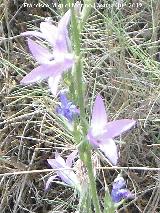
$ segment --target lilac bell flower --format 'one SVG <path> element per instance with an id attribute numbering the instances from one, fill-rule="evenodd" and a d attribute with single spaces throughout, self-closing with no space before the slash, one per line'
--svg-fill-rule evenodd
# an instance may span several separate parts
<path id="1" fill-rule="evenodd" d="M 40 32 L 38 31 L 27 31 L 20 34 L 23 36 L 32 36 L 36 37 L 41 38 L 48 41 L 48 42 L 56 49 L 58 45 L 58 49 L 61 48 L 62 52 L 67 52 L 69 43 L 68 30 L 67 28 L 71 19 L 71 10 L 68 10 L 60 20 L 58 23 L 58 26 L 53 25 L 50 21 L 45 21 L 40 23 Z"/>
<path id="2" fill-rule="evenodd" d="M 114 203 L 118 203 L 119 202 L 123 199 L 133 199 L 134 197 L 134 196 L 126 187 L 126 182 L 123 177 L 122 177 L 118 175 L 116 179 L 114 180 L 111 193 L 111 196 Z"/>
<path id="3" fill-rule="evenodd" d="M 60 102 L 61 102 L 59 106 L 57 107 L 56 112 L 60 115 L 61 115 L 67 119 L 70 123 L 74 120 L 75 116 L 80 114 L 80 112 L 78 108 L 70 101 L 67 98 L 65 93 L 62 92 L 59 94 L 60 98 Z"/>
<path id="4" fill-rule="evenodd" d="M 52 44 L 54 51 L 51 51 L 47 48 L 41 45 L 40 45 L 31 39 L 28 38 L 28 46 L 32 54 L 37 61 L 40 65 L 34 69 L 21 80 L 21 84 L 27 85 L 28 84 L 34 83 L 41 80 L 48 79 L 48 83 L 50 88 L 53 95 L 56 95 L 59 82 L 64 71 L 69 70 L 67 69 L 73 68 L 72 67 L 74 63 L 74 58 L 73 54 L 68 52 L 69 39 L 68 34 L 67 26 L 70 20 L 71 15 L 70 10 L 61 18 L 61 19 L 57 27 L 48 22 L 42 22 L 40 26 L 40 28 L 41 32 L 31 31 L 25 32 L 20 35 L 29 36 L 33 36 L 40 37 L 44 39 L 45 39 Z"/>
<path id="5" fill-rule="evenodd" d="M 106 113 L 104 104 L 102 99 L 100 95 L 99 94 L 96 98 L 93 108 L 92 112 L 91 125 L 88 132 L 87 137 L 90 143 L 96 148 L 100 148 L 100 149 L 105 155 L 113 165 L 116 165 L 118 160 L 118 152 L 117 147 L 113 139 L 118 136 L 125 132 L 135 125 L 136 121 L 135 121 L 131 119 L 124 119 L 108 122 L 107 121 L 107 115 Z"/>
<path id="6" fill-rule="evenodd" d="M 73 164 L 73 162 L 77 155 L 77 150 L 75 150 L 67 157 L 66 161 L 60 156 L 58 152 L 55 153 L 55 159 L 49 159 L 47 160 L 50 166 L 54 169 L 61 169 L 56 171 L 57 175 L 51 176 L 47 181 L 45 186 L 45 190 L 48 190 L 50 185 L 53 180 L 57 178 L 57 177 L 61 179 L 62 182 L 72 187 L 74 187 L 78 189 L 79 185 L 79 182 L 77 177 L 75 173 L 71 168 Z"/>

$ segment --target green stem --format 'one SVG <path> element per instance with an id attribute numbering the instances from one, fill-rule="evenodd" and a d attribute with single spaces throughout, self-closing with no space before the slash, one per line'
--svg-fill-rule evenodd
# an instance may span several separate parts
<path id="1" fill-rule="evenodd" d="M 81 54 L 80 43 L 81 37 L 80 32 L 82 29 L 82 24 L 79 25 L 76 18 L 74 10 L 74 8 L 71 8 L 72 16 L 72 33 L 74 46 L 75 52 L 77 59 L 75 66 L 75 75 L 76 83 L 75 87 L 77 90 L 77 95 L 80 112 L 81 125 L 83 129 L 83 135 L 86 136 L 87 130 L 87 126 L 85 120 L 86 114 L 85 116 L 84 99 L 83 91 L 82 72 L 82 63 Z M 80 156 L 87 168 L 88 175 L 89 179 L 90 189 L 92 197 L 92 199 L 95 210 L 96 213 L 101 213 L 97 192 L 95 179 L 93 171 L 91 155 L 91 150 L 90 146 L 86 140 L 82 145 L 80 149 Z M 84 13 L 83 22 L 85 21 L 84 17 L 87 18 L 91 9 L 91 7 L 86 7 Z M 84 3 L 92 3 L 95 1 L 91 0 Z M 69 0 L 70 4 L 72 4 L 74 0 Z M 83 151 L 83 146 L 84 144 L 84 149 Z"/>
<path id="2" fill-rule="evenodd" d="M 76 56 L 75 73 L 75 83 L 76 81 L 75 87 L 77 90 L 77 94 L 78 104 L 80 109 L 80 113 L 81 123 L 83 129 L 83 133 L 86 134 L 86 124 L 84 122 L 86 116 L 85 116 L 84 99 L 83 90 L 82 73 L 82 61 L 81 57 L 80 42 L 80 38 L 81 38 L 79 30 L 78 25 L 74 11 L 73 7 L 71 10 L 72 12 L 72 33 L 74 44 L 75 52 Z"/>
<path id="3" fill-rule="evenodd" d="M 89 147 L 86 153 L 86 158 L 85 163 L 86 165 L 89 178 L 90 188 L 92 196 L 93 204 L 95 208 L 95 212 L 97 213 L 101 213 L 99 202 L 98 196 L 97 193 L 95 178 L 94 176 L 93 169 L 91 155 L 91 151 Z"/>

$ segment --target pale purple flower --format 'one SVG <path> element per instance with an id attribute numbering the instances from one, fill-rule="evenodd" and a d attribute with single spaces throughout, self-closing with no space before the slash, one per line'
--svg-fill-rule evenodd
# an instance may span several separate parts
<path id="1" fill-rule="evenodd" d="M 113 139 L 118 136 L 125 132 L 135 125 L 136 121 L 135 121 L 131 119 L 124 119 L 108 122 L 107 121 L 107 115 L 106 113 L 104 104 L 102 99 L 100 95 L 99 94 L 96 98 L 93 108 L 92 112 L 91 127 L 90 127 L 88 132 L 87 137 L 90 143 L 96 148 L 100 148 L 100 149 L 105 155 L 113 165 L 116 165 L 118 160 L 118 152 L 117 147 Z"/>
<path id="2" fill-rule="evenodd" d="M 61 50 L 61 52 L 68 52 L 69 37 L 68 36 L 68 30 L 67 28 L 71 19 L 71 10 L 68 10 L 60 20 L 58 23 L 58 26 L 53 25 L 50 21 L 45 21 L 40 23 L 40 31 L 27 31 L 20 34 L 23 36 L 31 36 L 44 39 L 45 40 L 46 40 L 57 50 L 58 47 L 58 53 L 60 48 Z"/>
<path id="3" fill-rule="evenodd" d="M 69 41 L 67 26 L 69 22 L 70 18 L 70 9 L 61 19 L 58 24 L 58 27 L 55 26 L 48 22 L 42 22 L 40 26 L 41 32 L 31 31 L 26 32 L 21 34 L 27 36 L 33 36 L 40 37 L 45 39 L 53 45 L 53 51 L 52 51 L 48 48 L 47 48 L 28 38 L 28 45 L 30 50 L 32 54 L 36 60 L 40 65 L 34 69 L 21 80 L 21 84 L 25 84 L 25 85 L 37 82 L 46 79 L 48 79 L 48 83 L 53 95 L 56 95 L 59 82 L 64 71 L 69 70 L 67 69 L 73 68 L 72 67 L 74 63 L 74 58 L 73 54 L 69 53 L 68 49 Z"/>
<path id="4" fill-rule="evenodd" d="M 111 193 L 111 196 L 114 203 L 118 203 L 119 202 L 123 199 L 133 199 L 134 197 L 134 196 L 126 187 L 126 182 L 123 177 L 122 178 L 119 174 L 115 180 L 114 180 Z"/>
<path id="5" fill-rule="evenodd" d="M 78 108 L 70 101 L 67 98 L 66 94 L 64 92 L 60 92 L 62 93 L 59 93 L 60 100 L 60 104 L 59 105 L 56 109 L 56 112 L 60 115 L 64 117 L 70 122 L 72 122 L 76 116 L 80 114 L 80 112 Z"/>
<path id="6" fill-rule="evenodd" d="M 62 182 L 72 187 L 74 187 L 78 189 L 79 185 L 79 182 L 77 177 L 75 173 L 72 169 L 73 162 L 77 155 L 77 150 L 75 150 L 67 157 L 66 161 L 60 156 L 58 152 L 55 153 L 55 159 L 47 159 L 48 162 L 50 166 L 54 169 L 60 169 L 56 171 L 55 171 L 57 175 L 51 176 L 47 181 L 45 186 L 45 190 L 49 190 L 48 189 L 52 181 L 57 178 L 57 177 L 61 179 Z"/>

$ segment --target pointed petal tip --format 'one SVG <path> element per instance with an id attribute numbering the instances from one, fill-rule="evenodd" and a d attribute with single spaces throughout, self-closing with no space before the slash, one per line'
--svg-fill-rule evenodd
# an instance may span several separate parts
<path id="1" fill-rule="evenodd" d="M 137 121 L 133 119 L 124 119 L 124 122 L 125 120 L 127 124 L 128 122 L 128 129 L 126 126 L 126 130 L 130 130 L 129 129 L 135 126 Z"/>
<path id="2" fill-rule="evenodd" d="M 69 9 L 61 18 L 58 24 L 58 27 L 64 29 L 62 30 L 66 29 L 71 19 L 71 9 Z"/>
<path id="3" fill-rule="evenodd" d="M 30 73 L 26 75 L 20 82 L 21 85 L 29 85 L 34 83 L 37 81 L 35 81 L 30 77 Z"/>
<path id="4" fill-rule="evenodd" d="M 94 103 L 92 112 L 91 127 L 93 131 L 93 135 L 97 135 L 101 134 L 101 133 L 105 127 L 107 123 L 107 114 L 106 112 L 104 103 L 102 97 L 99 95 L 97 95 Z"/>
<path id="5" fill-rule="evenodd" d="M 23 78 L 20 82 L 20 85 L 25 85 Z"/>
<path id="6" fill-rule="evenodd" d="M 104 136 L 107 138 L 114 138 L 121 135 L 122 134 L 126 132 L 131 129 L 131 128 L 135 126 L 136 122 L 135 120 L 131 119 L 122 119 L 113 121 L 107 123 L 105 127 Z"/>
<path id="7" fill-rule="evenodd" d="M 99 104 L 104 105 L 104 102 L 101 95 L 99 93 L 96 97 L 95 102 L 95 104 L 101 105 Z"/>
<path id="8" fill-rule="evenodd" d="M 95 102 L 103 102 L 102 96 L 98 93 L 95 99 Z"/>
<path id="9" fill-rule="evenodd" d="M 118 157 L 115 156 L 114 158 L 110 159 L 109 159 L 113 166 L 116 166 L 118 163 Z"/>
<path id="10" fill-rule="evenodd" d="M 20 84 L 26 86 L 24 85 L 28 85 L 32 83 L 33 82 L 31 82 L 27 80 L 28 78 L 28 73 L 25 77 L 24 76 L 20 82 Z"/>
<path id="11" fill-rule="evenodd" d="M 137 123 L 137 121 L 133 119 L 132 120 L 132 124 L 134 127 Z"/>
<path id="12" fill-rule="evenodd" d="M 66 160 L 66 164 L 68 167 L 72 167 L 74 161 L 77 156 L 78 152 L 78 150 L 74 150 L 70 155 L 69 154 Z"/>
<path id="13" fill-rule="evenodd" d="M 51 184 L 56 177 L 56 175 L 49 177 L 46 183 L 45 182 L 45 186 L 44 190 L 46 193 L 49 189 Z"/>
<path id="14" fill-rule="evenodd" d="M 52 164 L 51 163 L 53 159 L 47 159 L 48 164 Z"/>

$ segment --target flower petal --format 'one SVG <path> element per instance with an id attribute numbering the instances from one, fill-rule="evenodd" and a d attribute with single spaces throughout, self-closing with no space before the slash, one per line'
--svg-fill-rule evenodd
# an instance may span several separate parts
<path id="1" fill-rule="evenodd" d="M 122 176 L 120 175 L 119 174 L 115 180 L 114 180 L 112 188 L 115 190 L 120 190 L 118 189 L 126 188 L 126 182 Z"/>
<path id="2" fill-rule="evenodd" d="M 43 47 L 42 46 L 38 44 L 34 41 L 32 39 L 28 39 L 28 45 L 30 50 L 32 54 L 35 58 L 40 64 L 50 64 L 50 59 L 52 59 L 53 55 L 49 52 L 47 48 Z"/>
<path id="3" fill-rule="evenodd" d="M 105 109 L 104 103 L 100 95 L 99 94 L 96 98 L 93 108 L 92 114 L 91 125 L 92 132 L 93 136 L 98 136 L 96 135 L 102 134 L 102 132 L 107 123 L 107 115 Z"/>
<path id="4" fill-rule="evenodd" d="M 97 148 L 99 146 L 98 139 L 97 141 L 96 136 L 95 138 L 92 134 L 92 129 L 89 129 L 87 136 L 87 138 L 94 148 Z"/>
<path id="5" fill-rule="evenodd" d="M 69 9 L 60 20 L 58 24 L 58 28 L 64 30 L 62 29 L 67 29 L 67 27 L 71 19 L 71 10 Z"/>
<path id="6" fill-rule="evenodd" d="M 70 63 L 72 64 L 70 65 L 73 65 L 75 60 L 74 57 L 74 55 L 69 53 L 62 53 L 54 51 L 53 54 L 53 56 L 57 62 L 61 62 L 68 61 Z M 66 69 L 68 69 L 67 67 Z"/>
<path id="7" fill-rule="evenodd" d="M 40 25 L 40 29 L 45 38 L 48 42 L 54 46 L 55 46 L 55 41 L 57 37 L 57 27 L 48 22 L 41 22 Z"/>
<path id="8" fill-rule="evenodd" d="M 61 163 L 61 159 L 58 161 L 55 159 L 47 159 L 48 164 L 54 169 L 64 168 L 63 167 L 65 166 L 65 162 L 63 158 L 62 159 L 63 159 Z M 64 162 L 63 163 L 63 161 L 64 161 Z"/>
<path id="9" fill-rule="evenodd" d="M 72 167 L 73 162 L 75 159 L 77 155 L 78 151 L 79 150 L 75 150 L 67 157 L 66 161 L 66 165 L 69 167 Z"/>
<path id="10" fill-rule="evenodd" d="M 49 188 L 49 187 L 52 182 L 57 176 L 58 175 L 54 175 L 54 176 L 49 177 L 45 185 L 45 190 L 46 192 Z"/>
<path id="11" fill-rule="evenodd" d="M 38 67 L 34 69 L 21 80 L 21 84 L 29 84 L 37 82 L 52 76 L 56 76 L 61 73 L 65 70 L 71 68 L 74 62 L 75 61 L 71 58 L 72 59 L 66 58 L 64 58 L 63 61 L 60 62 L 59 60 L 58 63 L 55 59 L 52 63 L 53 64 L 48 65 L 46 64 L 39 66 Z"/>
<path id="12" fill-rule="evenodd" d="M 118 203 L 119 202 L 123 199 L 133 199 L 134 197 L 134 195 L 127 189 L 123 189 L 115 190 L 113 189 L 111 193 L 111 196 L 114 203 Z"/>
<path id="13" fill-rule="evenodd" d="M 50 164 L 53 169 L 63 169 L 61 170 L 57 170 L 56 172 L 59 177 L 60 177 L 63 182 L 71 186 L 74 186 L 77 182 L 77 178 L 75 173 L 71 170 L 70 171 L 70 167 L 67 167 L 65 162 L 63 158 L 58 154 L 57 153 L 56 159 L 47 159 L 48 163 Z"/>
<path id="14" fill-rule="evenodd" d="M 75 117 L 79 115 L 80 113 L 79 109 L 72 103 L 73 102 L 68 100 L 66 95 L 65 92 L 60 92 L 59 94 L 60 98 L 60 102 L 56 109 L 56 112 L 64 118 L 68 120 L 69 123 L 72 123 L 73 122 Z"/>
<path id="15" fill-rule="evenodd" d="M 48 82 L 49 87 L 53 95 L 56 96 L 57 95 L 58 85 L 60 81 L 61 77 L 61 74 L 60 74 L 53 76 L 49 77 Z"/>
<path id="16" fill-rule="evenodd" d="M 65 169 L 62 171 L 57 173 L 59 177 L 60 177 L 63 182 L 71 186 L 76 186 L 78 184 L 78 180 L 76 175 L 73 171 L 69 170 L 71 171 Z"/>
<path id="17" fill-rule="evenodd" d="M 24 85 L 25 85 L 37 82 L 47 78 L 50 76 L 53 76 L 53 74 L 58 72 L 60 71 L 59 68 L 59 64 L 56 64 L 56 63 L 52 65 L 43 65 L 39 66 L 34 69 L 22 79 L 20 83 Z"/>
<path id="18" fill-rule="evenodd" d="M 117 147 L 115 143 L 112 139 L 107 139 L 105 140 L 104 138 L 104 141 L 100 141 L 99 144 L 99 148 L 100 148 L 102 152 L 104 152 L 105 155 L 113 165 L 116 165 L 118 160 L 118 154 Z"/>
<path id="19" fill-rule="evenodd" d="M 28 74 L 19 82 L 24 85 L 25 85 L 37 82 L 42 80 L 46 78 L 47 78 L 48 75 L 47 75 L 45 71 L 48 67 L 43 65 L 39 66 L 34 69 Z"/>
<path id="20" fill-rule="evenodd" d="M 74 172 L 69 170 L 70 168 L 65 165 L 65 162 L 63 158 L 58 154 L 59 155 L 55 158 L 57 159 L 47 159 L 48 163 L 50 164 L 53 169 L 63 169 L 61 170 L 57 170 L 56 172 L 58 176 L 59 177 L 60 177 L 63 182 L 69 185 L 73 185 L 73 182 L 74 178 L 72 181 L 72 176 L 74 176 Z"/>
<path id="21" fill-rule="evenodd" d="M 66 165 L 65 160 L 60 156 L 58 152 L 56 152 L 55 155 L 55 161 L 60 164 L 63 166 L 61 167 L 65 167 Z"/>
<path id="22" fill-rule="evenodd" d="M 68 52 L 68 48 L 70 45 L 70 41 L 68 36 L 66 32 L 65 34 L 63 33 L 59 33 L 56 40 L 55 41 L 55 45 L 54 52 L 57 54 L 62 53 L 66 53 Z"/>
<path id="23" fill-rule="evenodd" d="M 111 121 L 113 122 L 108 122 L 105 128 L 105 132 L 103 137 L 109 138 L 113 138 L 118 136 L 132 128 L 136 123 L 136 121 L 131 119 L 120 119 L 122 120 Z"/>
<path id="24" fill-rule="evenodd" d="M 61 19 L 58 24 L 58 28 L 57 37 L 55 44 L 55 51 L 58 52 L 63 52 L 67 53 L 68 51 L 68 49 L 70 45 L 70 40 L 68 36 L 68 30 L 67 28 L 71 18 L 71 10 L 68 10 Z"/>
<path id="25" fill-rule="evenodd" d="M 60 92 L 59 94 L 61 105 L 61 106 L 66 107 L 68 106 L 69 101 L 68 100 L 65 92 Z"/>

